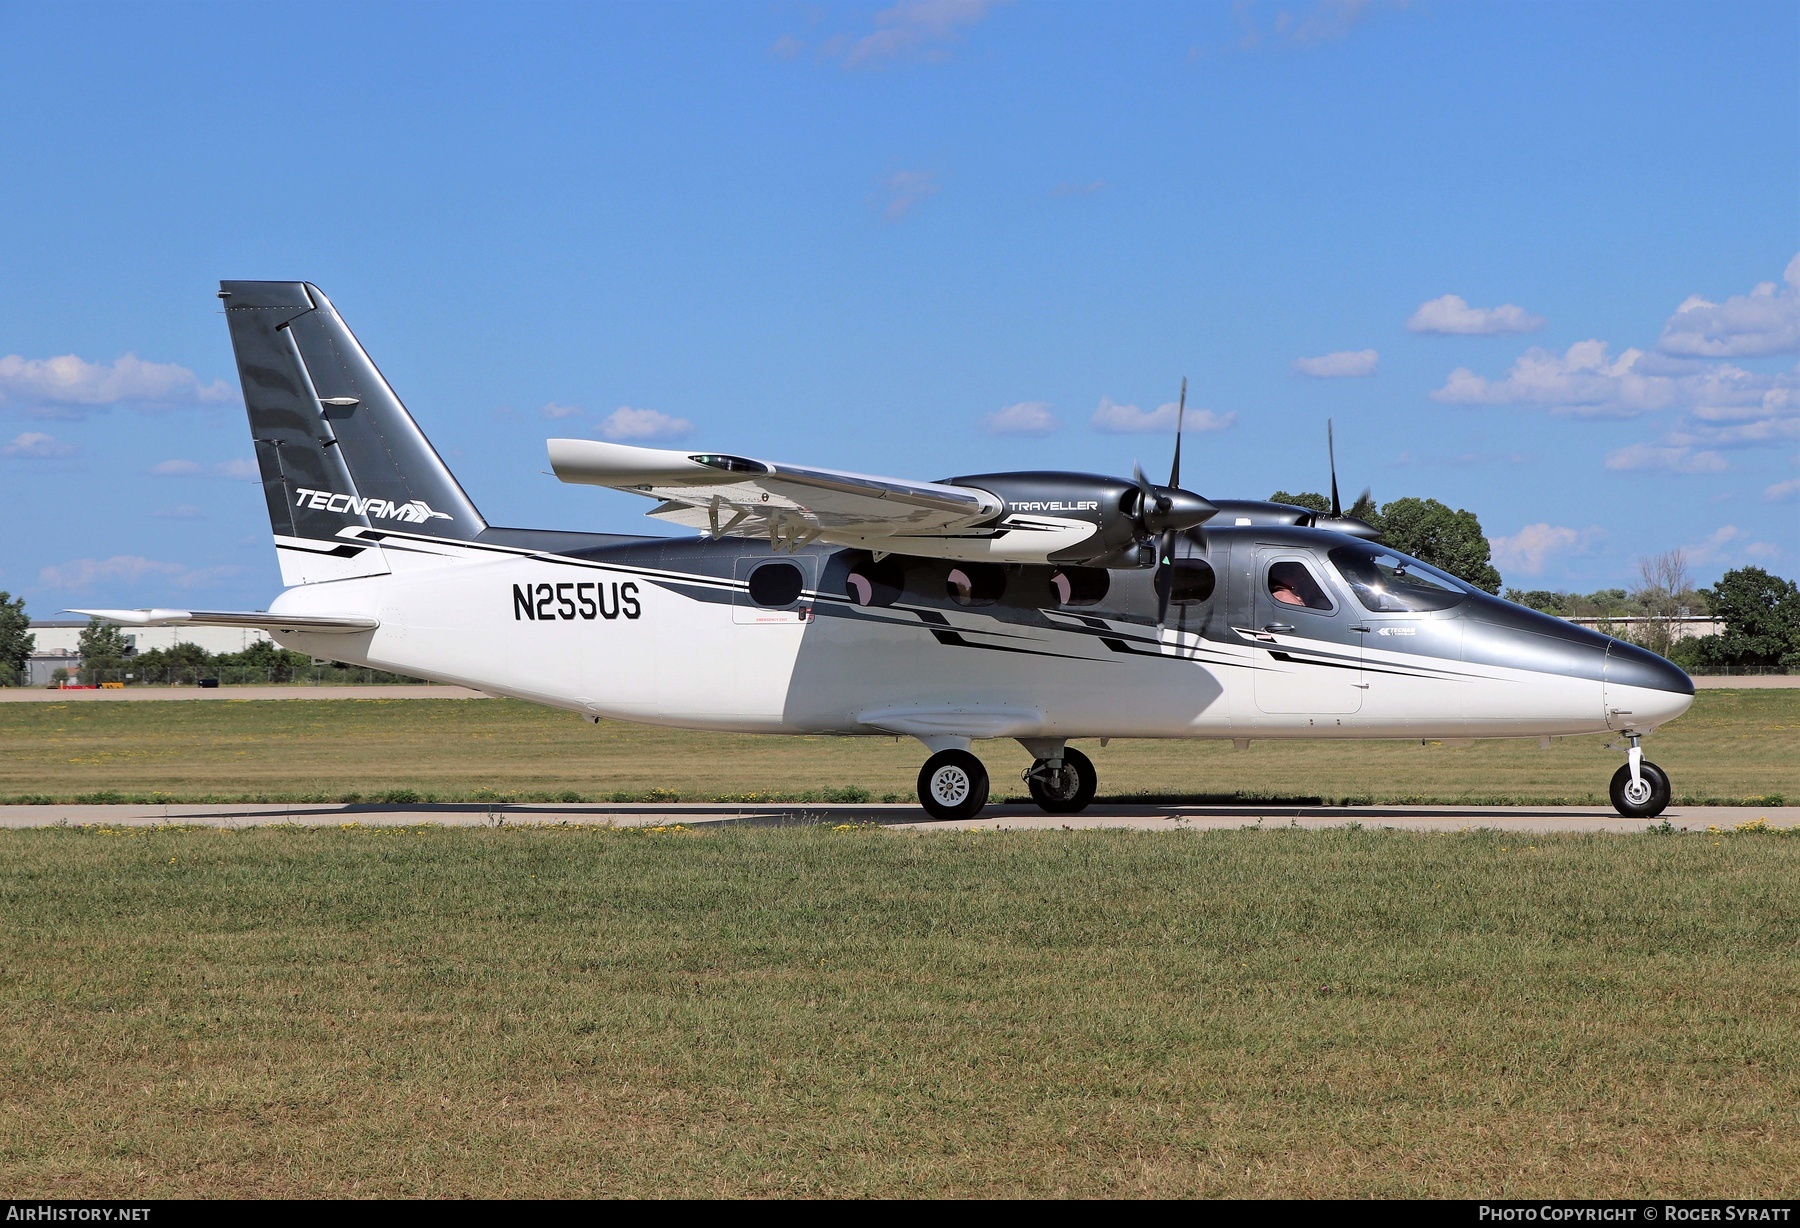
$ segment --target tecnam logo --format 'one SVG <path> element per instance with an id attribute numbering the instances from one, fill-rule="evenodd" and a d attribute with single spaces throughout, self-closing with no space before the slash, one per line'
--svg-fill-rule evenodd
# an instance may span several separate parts
<path id="1" fill-rule="evenodd" d="M 450 514 L 433 510 L 424 501 L 416 499 L 406 504 L 397 504 L 385 499 L 366 498 L 324 491 L 302 488 L 297 490 L 296 505 L 318 510 L 396 520 L 408 523 L 422 523 L 433 518 L 454 519 Z"/>

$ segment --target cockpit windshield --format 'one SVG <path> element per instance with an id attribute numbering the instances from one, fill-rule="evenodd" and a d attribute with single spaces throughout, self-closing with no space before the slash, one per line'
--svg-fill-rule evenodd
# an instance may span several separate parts
<path id="1" fill-rule="evenodd" d="M 1342 546 L 1330 550 L 1329 558 L 1365 608 L 1373 612 L 1426 612 L 1446 609 L 1459 603 L 1475 590 L 1463 582 L 1418 560 L 1376 547 Z"/>

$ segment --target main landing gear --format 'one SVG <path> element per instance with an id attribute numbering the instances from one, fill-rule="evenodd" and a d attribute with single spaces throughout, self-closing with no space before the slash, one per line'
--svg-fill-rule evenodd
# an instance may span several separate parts
<path id="1" fill-rule="evenodd" d="M 917 785 L 920 804 L 934 820 L 963 822 L 976 816 L 988 801 L 990 782 L 986 769 L 975 755 L 963 748 L 954 746 L 934 752 L 920 770 Z M 1033 799 L 1042 810 L 1054 814 L 1073 814 L 1084 810 L 1094 798 L 1098 775 L 1089 757 L 1058 742 L 1021 740 L 1035 760 L 1023 775 Z"/>
<path id="2" fill-rule="evenodd" d="M 1090 759 L 1079 751 L 1065 747 L 1054 758 L 1037 758 L 1025 774 L 1025 780 L 1033 799 L 1042 810 L 1054 814 L 1073 814 L 1084 810 L 1093 799 L 1097 786 L 1097 773 Z"/>
<path id="3" fill-rule="evenodd" d="M 942 821 L 960 821 L 972 818 L 985 806 L 989 792 L 989 776 L 980 760 L 966 749 L 946 749 L 933 754 L 920 770 L 917 785 L 919 799 L 923 807 L 932 818 Z"/>
<path id="4" fill-rule="evenodd" d="M 1610 796 L 1615 809 L 1626 817 L 1651 818 L 1661 814 L 1670 802 L 1671 788 L 1668 776 L 1661 768 L 1643 758 L 1639 735 L 1631 735 L 1627 763 L 1619 768 L 1610 782 Z"/>

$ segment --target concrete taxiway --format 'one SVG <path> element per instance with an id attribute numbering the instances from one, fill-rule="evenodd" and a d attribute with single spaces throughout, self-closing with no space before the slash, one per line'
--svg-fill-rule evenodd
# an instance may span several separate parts
<path id="1" fill-rule="evenodd" d="M 916 805 L 550 804 L 459 803 L 399 805 L 374 803 L 351 805 L 0 805 L 0 829 L 69 826 L 151 827 L 194 826 L 236 828 L 290 824 L 315 827 L 431 825 L 453 827 L 558 824 L 631 827 L 684 825 L 693 828 L 865 824 L 913 830 L 1017 830 L 1040 829 L 1226 830 L 1250 827 L 1314 829 L 1344 827 L 1450 832 L 1483 829 L 1529 833 L 1582 832 L 1641 832 L 1666 820 L 1677 830 L 1729 829 L 1761 820 L 1771 827 L 1800 827 L 1800 807 L 1674 807 L 1655 821 L 1627 819 L 1599 807 L 1506 807 L 1206 805 L 1182 806 L 1097 804 L 1078 816 L 1049 816 L 1028 805 L 994 805 L 970 822 L 942 823 L 927 820 Z"/>

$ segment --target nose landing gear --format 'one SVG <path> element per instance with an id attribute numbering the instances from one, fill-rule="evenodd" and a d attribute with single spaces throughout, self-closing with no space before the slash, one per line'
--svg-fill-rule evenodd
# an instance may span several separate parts
<path id="1" fill-rule="evenodd" d="M 1619 813 L 1627 817 L 1651 818 L 1662 813 L 1670 802 L 1671 788 L 1667 774 L 1659 767 L 1643 758 L 1639 736 L 1631 735 L 1627 764 L 1620 767 L 1611 780 L 1609 791 L 1612 803 Z"/>

